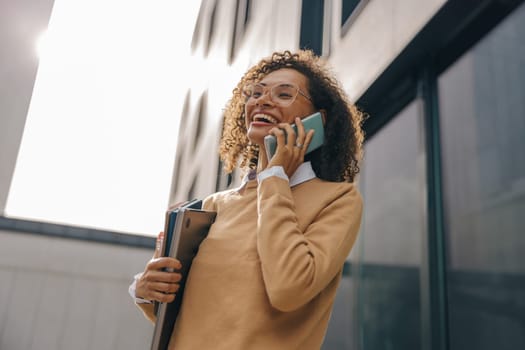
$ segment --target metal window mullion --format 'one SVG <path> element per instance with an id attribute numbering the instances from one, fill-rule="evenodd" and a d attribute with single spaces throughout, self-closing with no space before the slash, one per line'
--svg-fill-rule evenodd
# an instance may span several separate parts
<path id="1" fill-rule="evenodd" d="M 426 294 L 426 320 L 423 321 L 427 331 L 427 346 L 432 350 L 449 350 L 448 333 L 446 263 L 446 246 L 444 226 L 440 145 L 439 112 L 437 79 L 430 61 L 420 72 L 418 84 L 418 94 L 422 100 L 426 156 L 427 200 L 427 234 L 426 241 L 427 265 L 426 288 L 421 292 Z"/>

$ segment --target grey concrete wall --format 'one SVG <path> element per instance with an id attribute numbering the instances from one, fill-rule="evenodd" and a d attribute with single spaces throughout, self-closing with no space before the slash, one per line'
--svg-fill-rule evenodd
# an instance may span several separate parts
<path id="1" fill-rule="evenodd" d="M 340 23 L 341 13 L 341 0 L 332 0 L 333 5 L 331 9 L 332 13 L 331 19 L 330 52 L 329 60 L 333 66 L 336 73 L 343 84 L 352 101 L 356 101 L 404 48 L 410 41 L 443 5 L 447 0 L 369 0 L 343 36 Z"/>
<path id="2" fill-rule="evenodd" d="M 117 349 L 136 350 L 149 348 L 153 326 L 135 306 L 127 291 L 133 275 L 143 269 L 145 263 L 151 256 L 151 250 L 34 235 L 17 232 L 0 231 L 0 350 L 24 350 Z"/>

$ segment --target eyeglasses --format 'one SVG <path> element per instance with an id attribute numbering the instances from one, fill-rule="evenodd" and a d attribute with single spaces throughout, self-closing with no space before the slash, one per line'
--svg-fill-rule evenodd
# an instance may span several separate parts
<path id="1" fill-rule="evenodd" d="M 302 95 L 302 96 L 311 101 L 311 98 L 302 91 L 295 84 L 289 83 L 283 83 L 269 87 L 263 85 L 259 83 L 255 84 L 248 84 L 244 87 L 242 92 L 246 99 L 246 104 L 253 104 L 258 99 L 263 96 L 268 88 L 270 89 L 270 97 L 273 102 L 277 105 L 283 107 L 291 105 L 295 100 L 298 94 Z"/>

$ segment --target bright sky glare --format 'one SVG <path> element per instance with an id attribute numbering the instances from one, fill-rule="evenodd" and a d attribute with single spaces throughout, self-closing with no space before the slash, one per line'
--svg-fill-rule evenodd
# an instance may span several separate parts
<path id="1" fill-rule="evenodd" d="M 154 235 L 163 227 L 164 211 L 167 206 L 177 139 L 179 119 L 187 86 L 179 83 L 191 81 L 191 73 L 188 69 L 191 39 L 200 1 L 144 0 L 55 0 L 48 31 L 35 40 L 35 47 L 41 58 L 25 128 L 6 208 L 6 214 L 10 216 L 132 233 Z"/>

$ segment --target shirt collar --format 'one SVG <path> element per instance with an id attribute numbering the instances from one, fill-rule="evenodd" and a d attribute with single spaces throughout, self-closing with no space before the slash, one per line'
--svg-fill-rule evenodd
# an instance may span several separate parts
<path id="1" fill-rule="evenodd" d="M 316 175 L 311 165 L 311 164 L 310 160 L 306 162 L 302 163 L 291 177 L 289 181 L 290 185 L 290 187 L 293 187 L 297 185 L 310 180 L 316 177 Z"/>
<path id="2" fill-rule="evenodd" d="M 293 187 L 302 183 L 310 180 L 316 177 L 316 175 L 311 165 L 310 160 L 301 164 L 294 173 L 289 180 L 290 187 Z M 255 169 L 251 169 L 244 177 L 240 187 L 242 187 L 249 181 L 257 179 L 257 174 Z"/>

